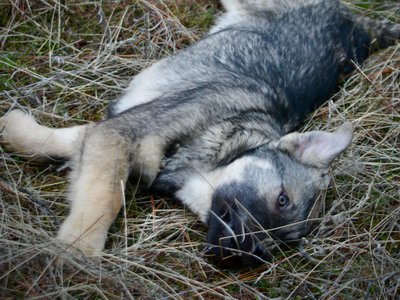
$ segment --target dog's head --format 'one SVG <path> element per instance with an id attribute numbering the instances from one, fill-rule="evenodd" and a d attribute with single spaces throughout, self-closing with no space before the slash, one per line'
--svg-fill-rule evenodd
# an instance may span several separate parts
<path id="1" fill-rule="evenodd" d="M 318 217 L 319 209 L 319 196 L 322 189 L 326 188 L 329 182 L 328 169 L 330 163 L 343 151 L 348 147 L 352 139 L 353 129 L 350 124 L 346 123 L 333 133 L 318 131 L 302 133 L 292 133 L 284 136 L 279 140 L 251 151 L 242 156 L 226 166 L 218 184 L 213 189 L 211 209 L 208 218 L 208 245 L 205 252 L 214 260 L 222 265 L 242 263 L 246 265 L 261 262 L 270 258 L 269 246 L 273 240 L 290 241 L 299 239 L 309 233 L 314 219 Z"/>

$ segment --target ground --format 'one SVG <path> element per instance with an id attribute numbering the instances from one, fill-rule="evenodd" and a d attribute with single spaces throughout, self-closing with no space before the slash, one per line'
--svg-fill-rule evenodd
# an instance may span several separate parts
<path id="1" fill-rule="evenodd" d="M 0 298 L 132 299 L 145 298 L 256 299 L 277 298 L 311 299 L 352 298 L 393 299 L 400 293 L 400 268 L 400 174 L 400 44 L 374 56 L 350 77 L 344 80 L 340 91 L 304 123 L 302 129 L 332 129 L 347 119 L 354 124 L 356 133 L 353 146 L 330 168 L 333 179 L 323 198 L 325 203 L 320 226 L 298 246 L 279 251 L 271 262 L 253 270 L 221 270 L 212 265 L 202 254 L 206 229 L 196 217 L 179 204 L 153 195 L 136 193 L 136 185 L 128 186 L 125 206 L 111 230 L 104 255 L 100 258 L 77 257 L 66 254 L 54 241 L 54 234 L 69 210 L 65 198 L 68 169 L 60 162 L 45 164 L 29 162 L 0 148 Z M 222 9 L 214 0 L 194 1 L 190 0 L 58 1 L 19 0 L 0 3 L 0 116 L 16 107 L 30 112 L 43 124 L 56 127 L 101 120 L 106 112 L 108 103 L 119 95 L 128 84 L 131 77 L 151 63 L 192 43 L 201 37 Z M 395 1 L 365 1 L 352 1 L 354 11 L 377 18 L 387 18 L 400 23 L 400 5 Z"/>

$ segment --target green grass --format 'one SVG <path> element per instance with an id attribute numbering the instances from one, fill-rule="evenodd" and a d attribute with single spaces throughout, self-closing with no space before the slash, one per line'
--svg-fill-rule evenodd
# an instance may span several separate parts
<path id="1" fill-rule="evenodd" d="M 366 297 L 373 299 L 394 299 L 399 292 L 400 246 L 399 210 L 400 132 L 399 120 L 400 100 L 400 47 L 395 46 L 374 56 L 357 72 L 343 82 L 343 90 L 333 97 L 334 103 L 324 105 L 304 124 L 304 128 L 333 129 L 345 119 L 352 121 L 356 128 L 354 144 L 332 167 L 332 183 L 324 198 L 325 210 L 319 227 L 298 246 L 277 251 L 272 261 L 254 270 L 221 270 L 210 264 L 201 252 L 205 239 L 206 228 L 197 218 L 178 203 L 148 194 L 137 194 L 135 184 L 128 186 L 126 214 L 122 211 L 111 229 L 104 256 L 100 258 L 75 257 L 67 254 L 54 241 L 54 235 L 68 211 L 65 195 L 67 191 L 67 170 L 57 171 L 61 164 L 54 161 L 51 165 L 30 162 L 0 149 L 0 299 L 32 298 L 121 299 L 155 298 L 244 299 L 288 298 L 293 299 L 358 299 Z M 135 74 L 152 63 L 198 40 L 211 25 L 214 18 L 220 13 L 221 7 L 216 1 L 207 0 L 195 1 L 190 0 L 162 1 L 153 0 L 101 1 L 51 1 L 25 0 L 0 3 L 0 116 L 13 108 L 21 108 L 31 112 L 42 124 L 59 127 L 103 119 L 108 104 L 121 93 Z M 380 18 L 387 18 L 400 23 L 399 5 L 394 1 L 353 1 L 355 11 Z"/>

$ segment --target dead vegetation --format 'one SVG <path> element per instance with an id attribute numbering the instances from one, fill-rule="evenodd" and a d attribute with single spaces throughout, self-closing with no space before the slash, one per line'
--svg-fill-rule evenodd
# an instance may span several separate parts
<path id="1" fill-rule="evenodd" d="M 0 157 L 0 298 L 126 299 L 190 298 L 209 299 L 264 299 L 268 298 L 347 299 L 355 298 L 392 299 L 398 297 L 400 286 L 400 115 L 400 46 L 397 45 L 374 56 L 342 84 L 343 88 L 305 124 L 304 128 L 333 128 L 347 119 L 357 126 L 354 144 L 332 168 L 333 181 L 325 196 L 325 207 L 320 226 L 297 247 L 278 251 L 273 261 L 255 270 L 220 270 L 211 265 L 201 254 L 206 228 L 179 204 L 151 195 L 137 195 L 135 186 L 129 187 L 126 197 L 127 204 L 112 228 L 104 256 L 100 258 L 71 257 L 52 240 L 69 207 L 65 200 L 66 186 L 66 170 L 60 170 L 61 162 L 41 166 L 1 150 Z M 197 40 L 208 27 L 220 8 L 214 1 L 159 1 L 155 0 L 97 1 L 53 1 L 20 0 L 0 3 L 0 116 L 14 108 L 20 108 L 33 113 L 44 125 L 59 126 L 101 119 L 108 105 L 127 85 L 131 77 L 152 62 Z M 400 22 L 400 7 L 396 1 L 362 2 L 356 6 L 360 12 Z"/>

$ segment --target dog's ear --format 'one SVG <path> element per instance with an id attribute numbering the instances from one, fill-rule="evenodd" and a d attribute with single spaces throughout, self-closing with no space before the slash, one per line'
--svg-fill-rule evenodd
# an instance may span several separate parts
<path id="1" fill-rule="evenodd" d="M 323 168 L 327 168 L 334 159 L 350 145 L 353 135 L 353 127 L 351 123 L 347 122 L 340 126 L 335 132 L 313 131 L 302 133 L 291 133 L 284 136 L 278 141 L 275 144 L 277 148 L 288 153 L 291 156 L 303 163 L 317 167 Z"/>

